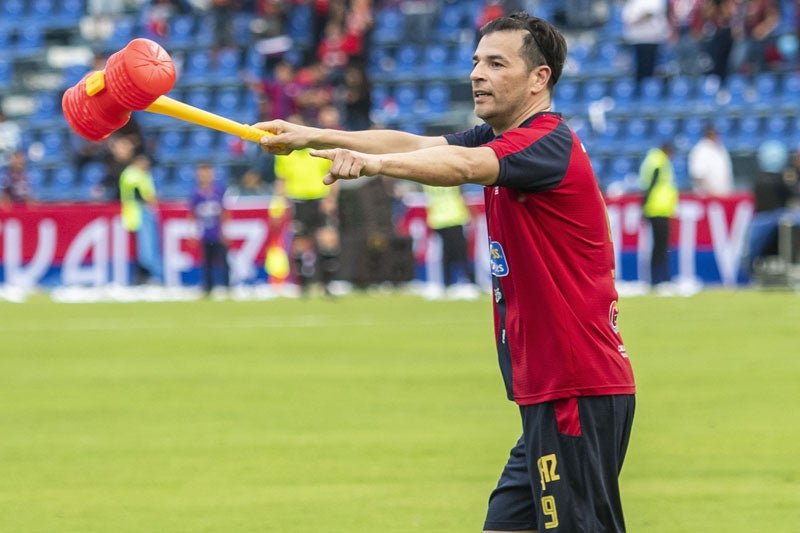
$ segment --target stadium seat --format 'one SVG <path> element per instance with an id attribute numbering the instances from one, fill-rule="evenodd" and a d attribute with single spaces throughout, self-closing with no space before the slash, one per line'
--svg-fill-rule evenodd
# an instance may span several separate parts
<path id="1" fill-rule="evenodd" d="M 628 111 L 632 108 L 636 94 L 636 82 L 631 78 L 624 77 L 614 80 L 611 84 L 611 96 L 614 101 L 614 110 L 618 112 L 624 112 Z"/>
<path id="2" fill-rule="evenodd" d="M 673 113 L 683 113 L 687 112 L 687 105 L 694 96 L 692 88 L 693 84 L 691 78 L 684 76 L 675 76 L 667 82 L 667 100 L 666 105 Z"/>
<path id="3" fill-rule="evenodd" d="M 446 42 L 457 38 L 461 30 L 468 26 L 468 22 L 465 18 L 464 13 L 461 8 L 457 3 L 449 3 L 442 6 L 439 17 L 436 32 L 436 39 L 441 42 Z"/>
<path id="4" fill-rule="evenodd" d="M 103 44 L 107 51 L 115 52 L 126 46 L 134 37 L 138 30 L 138 25 L 133 15 L 118 17 L 114 20 L 112 32 Z"/>
<path id="5" fill-rule="evenodd" d="M 404 31 L 404 19 L 403 15 L 398 9 L 390 8 L 386 8 L 377 11 L 375 15 L 375 25 L 373 33 L 373 38 L 376 43 L 381 44 L 390 44 L 399 42 L 402 39 Z"/>
<path id="6" fill-rule="evenodd" d="M 589 103 L 600 100 L 608 95 L 608 91 L 606 81 L 599 79 L 592 79 L 583 84 L 583 98 L 585 103 Z"/>
<path id="7" fill-rule="evenodd" d="M 240 79 L 240 74 L 239 70 L 240 64 L 240 54 L 238 49 L 234 48 L 226 48 L 219 51 L 215 59 L 211 72 L 211 76 L 216 84 L 237 84 Z"/>
<path id="8" fill-rule="evenodd" d="M 654 134 L 657 138 L 664 139 L 674 138 L 679 130 L 678 120 L 674 117 L 670 116 L 662 116 L 654 119 L 653 124 Z"/>
<path id="9" fill-rule="evenodd" d="M 214 100 L 213 111 L 214 112 L 228 118 L 234 119 L 238 119 L 242 109 L 242 100 L 240 90 L 235 87 L 225 87 L 218 90 Z"/>
<path id="10" fill-rule="evenodd" d="M 706 126 L 706 120 L 700 117 L 692 116 L 686 118 L 683 122 L 681 133 L 685 138 L 687 143 L 692 147 L 703 135 L 703 133 Z M 729 134 L 729 132 L 720 132 L 722 136 Z"/>
<path id="11" fill-rule="evenodd" d="M 403 121 L 411 118 L 416 111 L 417 100 L 419 99 L 419 89 L 416 84 L 408 83 L 404 83 L 396 86 L 393 93 L 394 100 L 397 105 L 398 115 L 398 120 Z"/>
<path id="12" fill-rule="evenodd" d="M 62 162 L 63 156 L 65 150 L 66 144 L 64 136 L 59 130 L 46 130 L 39 138 L 43 152 L 39 161 L 43 164 L 50 164 Z"/>
<path id="13" fill-rule="evenodd" d="M 444 83 L 430 83 L 423 90 L 423 98 L 426 108 L 426 112 L 432 115 L 438 115 L 448 112 L 450 105 L 450 89 L 448 85 Z"/>
<path id="14" fill-rule="evenodd" d="M 423 56 L 422 67 L 422 73 L 426 79 L 433 79 L 442 77 L 448 68 L 449 60 L 449 53 L 448 49 L 445 45 L 438 43 L 433 43 L 425 47 Z"/>
<path id="15" fill-rule="evenodd" d="M 286 25 L 286 30 L 288 35 L 297 46 L 311 46 L 313 39 L 313 25 L 314 15 L 312 11 L 311 3 L 295 3 L 289 13 Z"/>
<path id="16" fill-rule="evenodd" d="M 184 150 L 184 133 L 177 130 L 166 130 L 159 135 L 155 151 L 155 157 L 159 164 L 164 164 L 176 161 L 182 158 L 181 152 Z"/>
<path id="17" fill-rule="evenodd" d="M 454 78 L 462 78 L 469 75 L 473 67 L 472 59 L 475 49 L 473 42 L 461 42 L 456 44 L 451 54 L 451 65 L 446 71 L 448 75 Z"/>
<path id="18" fill-rule="evenodd" d="M 211 64 L 210 53 L 204 49 L 197 49 L 189 52 L 185 58 L 183 66 L 183 71 L 179 79 L 186 84 L 200 84 L 209 85 L 213 81 L 209 75 L 211 68 Z"/>
<path id="19" fill-rule="evenodd" d="M 170 167 L 158 164 L 151 167 L 151 172 L 154 185 L 158 195 L 162 195 L 163 190 L 167 187 L 170 179 Z"/>
<path id="20" fill-rule="evenodd" d="M 419 72 L 420 54 L 419 48 L 416 44 L 410 43 L 404 43 L 397 47 L 395 54 L 395 68 L 391 78 L 398 80 L 409 81 L 416 78 Z"/>
<path id="21" fill-rule="evenodd" d="M 780 90 L 779 81 L 776 74 L 771 72 L 765 72 L 757 75 L 754 80 L 754 86 L 756 98 L 753 106 L 755 110 L 759 111 L 768 112 L 774 109 L 775 105 L 775 100 L 779 98 Z"/>
<path id="22" fill-rule="evenodd" d="M 581 103 L 580 85 L 578 81 L 569 79 L 562 79 L 556 86 L 554 94 L 554 110 L 561 113 L 566 116 L 574 114 L 582 108 Z"/>
<path id="23" fill-rule="evenodd" d="M 776 114 L 766 118 L 766 122 L 764 126 L 764 135 L 767 140 L 775 139 L 780 140 L 785 139 L 791 135 L 794 128 L 793 120 L 788 116 L 780 114 Z"/>
<path id="24" fill-rule="evenodd" d="M 24 24 L 18 31 L 16 41 L 10 51 L 13 58 L 26 58 L 34 56 L 44 52 L 44 29 L 39 23 L 29 23 Z"/>
<path id="25" fill-rule="evenodd" d="M 52 0 L 32 0 L 29 4 L 29 15 L 41 21 L 45 26 L 49 26 L 50 22 L 53 18 L 54 13 L 56 9 Z"/>
<path id="26" fill-rule="evenodd" d="M 186 147 L 190 156 L 194 160 L 207 159 L 213 156 L 218 147 L 217 142 L 217 131 L 206 128 L 198 128 L 190 131 L 188 135 L 187 143 Z"/>
<path id="27" fill-rule="evenodd" d="M 742 74 L 733 74 L 727 77 L 724 87 L 728 95 L 728 101 L 723 104 L 732 112 L 738 112 L 743 110 L 748 107 L 754 98 L 752 89 L 748 80 Z"/>
<path id="28" fill-rule="evenodd" d="M 16 26 L 26 14 L 26 2 L 23 0 L 5 0 L 0 4 L 1 6 L 0 15 L 5 23 Z"/>
<path id="29" fill-rule="evenodd" d="M 212 94 L 210 89 L 204 88 L 195 88 L 188 91 L 186 95 L 186 103 L 190 105 L 207 111 L 211 106 L 212 100 Z"/>
<path id="30" fill-rule="evenodd" d="M 714 75 L 709 75 L 705 76 L 701 76 L 697 78 L 697 84 L 695 88 L 695 105 L 693 106 L 696 112 L 705 113 L 709 113 L 717 108 L 717 100 L 720 88 L 720 80 L 718 76 Z"/>
<path id="31" fill-rule="evenodd" d="M 55 3 L 60 6 L 57 11 L 57 19 L 61 27 L 69 27 L 79 23 L 82 17 L 86 14 L 86 10 L 83 0 L 59 0 Z"/>
<path id="32" fill-rule="evenodd" d="M 2 58 L 0 58 L 0 86 L 8 87 L 13 83 L 14 77 L 13 67 L 13 63 Z"/>
<path id="33" fill-rule="evenodd" d="M 664 89 L 664 80 L 651 77 L 643 79 L 640 83 L 638 99 L 642 107 L 647 108 L 652 108 L 655 106 L 660 104 L 663 97 Z"/>
<path id="34" fill-rule="evenodd" d="M 46 187 L 46 199 L 53 201 L 63 201 L 75 199 L 78 194 L 77 178 L 75 169 L 69 165 L 61 165 L 53 170 L 49 183 Z"/>
<path id="35" fill-rule="evenodd" d="M 172 49 L 190 47 L 194 44 L 195 28 L 196 21 L 194 16 L 189 14 L 181 14 L 179 15 L 174 15 L 168 19 L 168 30 L 166 42 L 166 46 Z"/>
<path id="36" fill-rule="evenodd" d="M 168 193 L 171 198 L 185 198 L 189 196 L 195 185 L 196 177 L 196 172 L 194 164 L 183 164 L 177 166 L 174 171 L 174 175 L 169 187 Z"/>
<path id="37" fill-rule="evenodd" d="M 644 153 L 658 143 L 660 139 L 652 139 L 650 133 L 650 125 L 647 119 L 638 116 L 629 118 L 625 121 L 624 148 L 627 153 Z"/>
<path id="38" fill-rule="evenodd" d="M 782 81 L 779 102 L 781 107 L 785 112 L 795 114 L 800 111 L 800 86 L 800 72 L 794 71 L 785 73 Z"/>

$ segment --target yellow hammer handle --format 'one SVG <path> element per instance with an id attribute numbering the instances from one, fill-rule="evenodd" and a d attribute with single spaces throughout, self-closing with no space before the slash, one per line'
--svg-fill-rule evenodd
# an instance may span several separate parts
<path id="1" fill-rule="evenodd" d="M 272 133 L 244 124 L 231 120 L 162 95 L 155 100 L 152 104 L 144 110 L 165 115 L 213 129 L 236 135 L 243 139 L 258 142 L 266 135 L 272 135 Z"/>

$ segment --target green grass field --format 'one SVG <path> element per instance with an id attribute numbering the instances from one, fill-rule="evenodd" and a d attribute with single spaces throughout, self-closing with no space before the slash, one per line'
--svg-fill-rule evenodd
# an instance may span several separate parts
<path id="1" fill-rule="evenodd" d="M 430 302 L 404 295 L 349 295 L 336 301 L 298 300 L 106 304 L 57 304 L 42 296 L 23 304 L 0 303 L 0 532 L 46 532 L 458 532 L 480 531 L 487 497 L 520 430 L 516 408 L 505 399 L 493 348 L 490 302 Z M 620 323 L 640 387 L 634 431 L 621 481 L 628 531 L 653 533 L 750 531 L 793 532 L 800 528 L 800 351 L 800 294 L 710 291 L 688 298 L 637 297 L 621 300 Z"/>

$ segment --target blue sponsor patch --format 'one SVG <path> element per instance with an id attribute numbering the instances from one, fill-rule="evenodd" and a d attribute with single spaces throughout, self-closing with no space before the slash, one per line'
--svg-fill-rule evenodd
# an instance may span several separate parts
<path id="1" fill-rule="evenodd" d="M 495 241 L 490 241 L 490 257 L 491 271 L 493 276 L 500 277 L 507 276 L 509 272 L 508 264 L 502 247 L 500 243 Z"/>

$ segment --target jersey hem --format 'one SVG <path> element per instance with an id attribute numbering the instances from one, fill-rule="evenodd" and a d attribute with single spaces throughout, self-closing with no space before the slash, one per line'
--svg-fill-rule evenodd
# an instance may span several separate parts
<path id="1" fill-rule="evenodd" d="M 635 386 L 610 386 L 608 387 L 598 387 L 583 389 L 577 389 L 565 390 L 530 396 L 518 397 L 512 399 L 519 405 L 531 405 L 563 399 L 576 397 L 597 396 L 632 395 L 636 393 Z"/>

